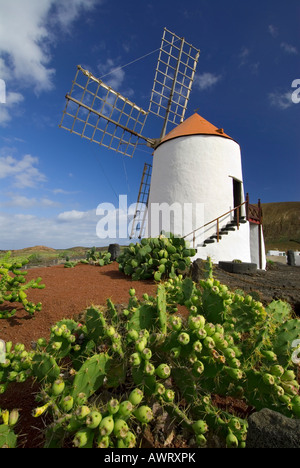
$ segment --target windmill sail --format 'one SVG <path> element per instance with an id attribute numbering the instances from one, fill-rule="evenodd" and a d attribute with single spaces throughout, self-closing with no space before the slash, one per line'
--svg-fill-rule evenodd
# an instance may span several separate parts
<path id="1" fill-rule="evenodd" d="M 149 111 L 158 116 L 164 119 L 164 122 L 161 134 L 161 138 L 165 135 L 168 122 L 175 124 L 183 122 L 199 57 L 200 51 L 186 42 L 184 38 L 179 37 L 165 28 L 160 49 L 149 107 Z"/>
<path id="2" fill-rule="evenodd" d="M 66 95 L 66 104 L 60 125 L 60 127 L 89 140 L 113 150 L 132 157 L 137 146 L 141 141 L 146 142 L 150 147 L 154 141 L 142 135 L 148 112 L 144 110 L 95 77 L 88 71 L 78 66 L 75 78 L 70 93 Z"/>

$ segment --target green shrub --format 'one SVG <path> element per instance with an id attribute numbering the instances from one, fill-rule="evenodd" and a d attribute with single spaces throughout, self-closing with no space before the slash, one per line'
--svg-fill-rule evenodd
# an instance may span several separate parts
<path id="1" fill-rule="evenodd" d="M 119 270 L 132 277 L 133 280 L 153 278 L 157 281 L 171 277 L 175 277 L 177 272 L 182 272 L 191 265 L 191 258 L 196 254 L 195 250 L 190 248 L 188 243 L 185 239 L 171 235 L 168 238 L 162 235 L 156 238 L 143 238 L 140 243 L 135 244 L 131 243 L 122 253 L 117 259 L 119 266 Z"/>

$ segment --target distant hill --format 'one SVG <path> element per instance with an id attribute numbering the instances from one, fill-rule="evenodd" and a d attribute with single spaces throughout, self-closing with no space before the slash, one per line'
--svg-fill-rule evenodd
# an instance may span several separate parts
<path id="1" fill-rule="evenodd" d="M 268 203 L 262 204 L 263 218 L 263 228 L 265 241 L 266 251 L 273 249 L 278 249 L 286 252 L 289 249 L 296 250 L 300 250 L 300 202 L 278 202 L 276 203 Z"/>

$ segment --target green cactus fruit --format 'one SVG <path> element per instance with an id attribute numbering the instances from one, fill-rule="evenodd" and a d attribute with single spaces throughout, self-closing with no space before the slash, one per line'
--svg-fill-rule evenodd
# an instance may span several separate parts
<path id="1" fill-rule="evenodd" d="M 291 405 L 292 397 L 284 393 L 283 395 L 278 395 L 278 397 L 279 401 L 283 403 L 287 406 Z"/>
<path id="2" fill-rule="evenodd" d="M 275 384 L 274 387 L 276 393 L 278 397 L 282 396 L 284 395 L 284 391 L 283 387 L 280 386 Z"/>
<path id="3" fill-rule="evenodd" d="M 200 354 L 203 348 L 202 343 L 200 340 L 196 340 L 193 344 L 193 349 L 196 353 Z"/>
<path id="4" fill-rule="evenodd" d="M 200 375 L 204 373 L 205 367 L 202 361 L 196 360 L 193 365 L 193 374 L 198 377 Z"/>
<path id="5" fill-rule="evenodd" d="M 236 353 L 235 352 L 232 348 L 229 347 L 225 349 L 224 348 L 223 352 L 226 358 L 229 359 L 234 359 L 236 357 Z"/>
<path id="6" fill-rule="evenodd" d="M 82 421 L 89 415 L 91 411 L 89 407 L 86 405 L 81 405 L 76 408 L 75 414 L 78 420 Z"/>
<path id="7" fill-rule="evenodd" d="M 124 400 L 124 401 L 120 403 L 119 407 L 118 414 L 119 415 L 125 418 L 129 417 L 130 416 L 132 412 L 134 407 L 130 400 Z"/>
<path id="8" fill-rule="evenodd" d="M 65 382 L 61 379 L 58 379 L 54 381 L 52 385 L 52 395 L 57 396 L 61 394 L 64 390 L 65 386 Z"/>
<path id="9" fill-rule="evenodd" d="M 37 417 L 41 416 L 48 408 L 50 405 L 50 401 L 48 402 L 42 406 L 34 409 L 32 412 L 32 416 L 36 418 Z"/>
<path id="10" fill-rule="evenodd" d="M 200 315 L 190 315 L 188 319 L 188 325 L 191 330 L 195 330 L 200 328 L 204 328 L 205 324 L 205 320 L 204 316 Z"/>
<path id="11" fill-rule="evenodd" d="M 155 371 L 155 366 L 151 363 L 148 361 L 145 362 L 144 371 L 145 375 L 150 376 L 154 375 Z"/>
<path id="12" fill-rule="evenodd" d="M 113 432 L 116 437 L 119 438 L 125 438 L 129 431 L 129 429 L 128 425 L 125 420 L 121 419 L 117 419 L 119 420 L 115 421 L 114 426 Z"/>
<path id="13" fill-rule="evenodd" d="M 169 402 L 174 401 L 175 397 L 175 392 L 171 389 L 166 389 L 163 395 L 163 397 L 164 401 Z"/>
<path id="14" fill-rule="evenodd" d="M 170 367 L 166 364 L 162 363 L 156 368 L 155 372 L 157 376 L 163 379 L 165 379 L 169 377 L 171 373 L 171 371 Z"/>
<path id="15" fill-rule="evenodd" d="M 135 342 L 135 348 L 137 352 L 141 353 L 143 350 L 147 345 L 147 339 L 144 337 L 140 338 Z"/>
<path id="16" fill-rule="evenodd" d="M 62 399 L 60 403 L 60 408 L 61 406 L 62 411 L 67 412 L 71 411 L 71 410 L 73 407 L 74 401 L 72 396 L 70 394 Z"/>
<path id="17" fill-rule="evenodd" d="M 95 410 L 92 410 L 88 415 L 86 419 L 86 424 L 90 429 L 94 429 L 99 426 L 100 423 L 102 419 L 102 415 L 99 411 Z"/>
<path id="18" fill-rule="evenodd" d="M 11 427 L 15 426 L 19 419 L 19 411 L 17 409 L 13 409 L 9 414 L 8 425 Z"/>
<path id="19" fill-rule="evenodd" d="M 141 353 L 136 352 L 132 354 L 131 355 L 129 359 L 129 363 L 130 362 L 132 366 L 137 367 L 141 364 L 142 360 L 140 354 Z"/>
<path id="20" fill-rule="evenodd" d="M 144 395 L 143 391 L 138 388 L 133 389 L 129 395 L 128 400 L 131 402 L 133 406 L 137 406 L 140 404 L 144 397 Z"/>
<path id="21" fill-rule="evenodd" d="M 181 332 L 178 336 L 178 341 L 180 344 L 185 346 L 186 345 L 190 342 L 190 336 L 189 334 L 185 332 Z"/>
<path id="22" fill-rule="evenodd" d="M 261 352 L 263 357 L 268 361 L 271 362 L 276 362 L 277 360 L 277 356 L 273 351 L 267 350 L 262 350 Z"/>
<path id="23" fill-rule="evenodd" d="M 292 410 L 296 417 L 296 418 L 300 419 L 300 396 L 298 395 L 297 395 L 293 397 L 291 401 Z"/>
<path id="24" fill-rule="evenodd" d="M 133 341 L 137 341 L 139 338 L 139 334 L 137 330 L 135 329 L 130 329 L 127 334 L 128 338 Z"/>
<path id="25" fill-rule="evenodd" d="M 203 341 L 203 345 L 207 348 L 209 349 L 213 349 L 215 347 L 215 343 L 212 337 L 211 336 L 207 336 Z"/>
<path id="26" fill-rule="evenodd" d="M 90 431 L 87 429 L 82 429 L 76 432 L 74 439 L 73 437 L 73 443 L 74 447 L 78 448 L 82 448 L 86 446 L 89 443 L 90 439 Z"/>
<path id="27" fill-rule="evenodd" d="M 123 441 L 125 448 L 134 448 L 136 444 L 136 437 L 134 433 L 130 431 L 128 431 L 125 437 L 126 438 L 120 439 Z"/>
<path id="28" fill-rule="evenodd" d="M 143 424 L 148 424 L 153 418 L 153 413 L 150 407 L 146 405 L 141 405 L 143 406 L 138 407 L 133 413 L 137 420 Z"/>
<path id="29" fill-rule="evenodd" d="M 203 435 L 205 434 L 197 434 L 196 437 L 196 443 L 198 447 L 203 448 L 207 445 L 207 440 L 205 436 Z"/>
<path id="30" fill-rule="evenodd" d="M 274 385 L 275 383 L 275 379 L 273 375 L 269 373 L 264 373 L 262 377 L 263 378 L 263 382 L 268 385 Z"/>
<path id="31" fill-rule="evenodd" d="M 86 393 L 82 392 L 78 394 L 76 399 L 76 403 L 79 405 L 84 405 L 87 401 L 88 399 Z"/>
<path id="32" fill-rule="evenodd" d="M 236 368 L 232 368 L 227 366 L 224 366 L 224 369 L 229 376 L 233 379 L 235 380 L 239 380 L 243 378 L 244 374 L 243 374 L 242 370 Z"/>
<path id="33" fill-rule="evenodd" d="M 214 323 L 206 322 L 204 326 L 205 331 L 206 331 L 208 336 L 212 336 L 215 332 L 216 331 L 215 329 L 215 325 L 213 324 Z"/>
<path id="34" fill-rule="evenodd" d="M 115 327 L 111 326 L 108 326 L 105 331 L 107 336 L 111 338 L 116 334 L 116 330 Z"/>
<path id="35" fill-rule="evenodd" d="M 286 393 L 291 396 L 297 395 L 299 390 L 299 385 L 296 380 L 292 380 L 294 381 L 282 381 L 281 384 L 285 392 Z"/>
<path id="36" fill-rule="evenodd" d="M 101 436 L 101 434 L 98 438 L 97 442 L 97 446 L 98 448 L 102 448 L 104 449 L 109 447 L 110 443 L 110 437 L 108 436 Z"/>
<path id="37" fill-rule="evenodd" d="M 117 413 L 119 410 L 119 401 L 117 399 L 113 398 L 107 403 L 107 408 L 108 412 L 112 415 Z"/>
<path id="38" fill-rule="evenodd" d="M 280 377 L 282 376 L 284 372 L 284 368 L 280 365 L 275 365 L 270 368 L 270 373 L 276 377 Z"/>
<path id="39" fill-rule="evenodd" d="M 135 296 L 136 292 L 134 288 L 130 288 L 129 293 L 129 294 L 131 297 Z"/>
<path id="40" fill-rule="evenodd" d="M 281 380 L 284 381 L 291 381 L 296 379 L 296 376 L 294 371 L 292 370 L 285 370 L 281 377 Z"/>
<path id="41" fill-rule="evenodd" d="M 175 316 L 170 318 L 169 322 L 173 330 L 178 331 L 181 329 L 182 325 L 182 321 L 181 317 L 177 316 Z"/>
<path id="42" fill-rule="evenodd" d="M 208 426 L 205 420 L 199 420 L 192 424 L 192 429 L 194 430 L 195 434 L 205 434 L 208 430 Z"/>
<path id="43" fill-rule="evenodd" d="M 233 432 L 238 431 L 241 429 L 241 424 L 238 418 L 234 417 L 231 417 L 229 421 L 228 426 Z"/>
<path id="44" fill-rule="evenodd" d="M 230 431 L 227 436 L 226 439 L 226 446 L 229 448 L 237 448 L 239 443 L 237 437 Z"/>
<path id="45" fill-rule="evenodd" d="M 140 354 L 143 359 L 146 360 L 150 360 L 152 356 L 152 352 L 150 348 L 144 348 Z"/>
<path id="46" fill-rule="evenodd" d="M 99 431 L 101 436 L 108 436 L 113 432 L 114 426 L 114 420 L 111 414 L 108 416 L 104 417 L 101 421 L 99 425 Z"/>
<path id="47" fill-rule="evenodd" d="M 195 335 L 198 339 L 203 340 L 207 337 L 207 333 L 205 329 L 204 328 L 200 328 L 195 331 Z"/>
<path id="48" fill-rule="evenodd" d="M 166 390 L 165 386 L 161 383 L 156 383 L 156 385 L 155 389 L 154 394 L 161 396 L 163 396 Z"/>
<path id="49" fill-rule="evenodd" d="M 162 273 L 160 271 L 156 271 L 154 274 L 154 280 L 158 282 L 161 281 Z"/>
<path id="50" fill-rule="evenodd" d="M 181 353 L 181 347 L 175 347 L 170 350 L 170 356 L 175 359 L 179 357 Z"/>

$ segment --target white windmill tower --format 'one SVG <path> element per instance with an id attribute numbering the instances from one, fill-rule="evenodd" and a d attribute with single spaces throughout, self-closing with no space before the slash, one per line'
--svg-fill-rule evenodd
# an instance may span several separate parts
<path id="1" fill-rule="evenodd" d="M 185 237 L 198 249 L 196 257 L 205 258 L 209 255 L 214 261 L 239 259 L 245 262 L 256 260 L 263 269 L 263 264 L 261 223 L 258 236 L 251 227 L 247 216 L 249 205 L 244 196 L 240 149 L 239 145 L 221 129 L 216 128 L 196 113 L 184 121 L 200 51 L 187 42 L 165 28 L 159 54 L 148 112 L 144 110 L 81 67 L 77 66 L 77 71 L 70 93 L 65 96 L 67 100 L 60 127 L 98 144 L 132 157 L 139 143 L 154 148 L 153 165 L 145 164 L 131 232 L 133 238 L 137 230 L 140 236 L 158 236 L 163 229 Z M 149 112 L 163 118 L 160 138 L 150 138 L 143 135 L 144 126 Z M 174 128 L 167 134 L 168 123 Z"/>

